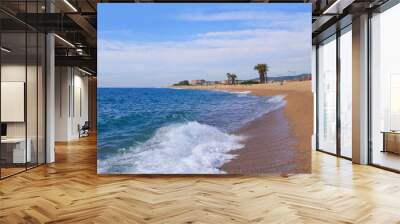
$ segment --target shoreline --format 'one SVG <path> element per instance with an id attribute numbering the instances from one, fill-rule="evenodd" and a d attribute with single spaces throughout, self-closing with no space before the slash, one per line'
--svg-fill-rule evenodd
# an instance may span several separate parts
<path id="1" fill-rule="evenodd" d="M 286 103 L 284 107 L 268 113 L 250 122 L 235 133 L 249 137 L 243 142 L 245 146 L 241 149 L 230 152 L 238 156 L 225 164 L 220 168 L 229 174 L 248 174 L 287 173 L 311 173 L 311 138 L 313 127 L 313 99 L 310 81 L 295 81 L 291 82 L 287 82 L 282 85 L 276 83 L 245 85 L 223 85 L 201 86 L 186 86 L 177 88 L 188 89 L 219 90 L 235 92 L 242 91 L 250 91 L 252 95 L 259 96 L 271 96 L 284 95 Z"/>

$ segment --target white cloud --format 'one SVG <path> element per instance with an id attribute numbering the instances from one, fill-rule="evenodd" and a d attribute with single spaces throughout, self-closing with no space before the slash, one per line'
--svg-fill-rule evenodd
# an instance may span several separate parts
<path id="1" fill-rule="evenodd" d="M 271 12 L 257 11 L 226 11 L 217 13 L 193 12 L 177 15 L 176 19 L 188 21 L 207 21 L 211 22 L 226 21 L 236 22 L 243 29 L 201 33 L 185 41 L 142 42 L 132 41 L 118 41 L 103 39 L 99 40 L 99 52 L 98 61 L 100 86 L 155 86 L 166 85 L 186 79 L 193 79 L 222 80 L 227 72 L 235 72 L 240 79 L 248 79 L 257 77 L 257 72 L 252 69 L 256 63 L 267 63 L 270 67 L 270 75 L 286 75 L 294 72 L 309 72 L 311 61 L 311 13 L 278 11 Z"/>
<path id="2" fill-rule="evenodd" d="M 224 22 L 228 21 L 235 22 L 239 22 L 243 26 L 251 27 L 256 28 L 274 28 L 290 30 L 296 30 L 303 29 L 306 27 L 308 27 L 311 22 L 311 13 L 307 12 L 298 12 L 276 11 L 271 12 L 263 11 L 226 11 L 224 12 L 217 12 L 213 13 L 207 12 L 191 12 L 178 15 L 176 19 L 187 21 L 210 22 Z"/>
<path id="3" fill-rule="evenodd" d="M 99 56 L 98 61 L 100 86 L 154 86 L 167 85 L 185 79 L 189 80 L 202 78 L 210 80 L 223 80 L 227 72 L 234 72 L 242 79 L 255 78 L 257 74 L 252 67 L 258 63 L 268 63 L 270 67 L 270 75 L 277 75 L 286 74 L 290 71 L 303 72 L 310 72 L 311 36 L 309 30 L 286 31 L 261 28 L 252 29 L 203 33 L 190 40 L 185 41 L 145 42 L 124 41 L 124 42 L 105 40 L 99 40 Z"/>
<path id="4" fill-rule="evenodd" d="M 207 12 L 190 12 L 178 15 L 177 19 L 189 21 L 246 21 L 250 20 L 253 21 L 262 20 L 271 22 L 276 21 L 282 21 L 287 20 L 291 21 L 300 17 L 309 16 L 309 13 L 299 12 L 293 12 L 289 13 L 286 11 L 277 12 L 253 11 L 227 11 L 223 12 L 217 12 L 213 13 Z"/>

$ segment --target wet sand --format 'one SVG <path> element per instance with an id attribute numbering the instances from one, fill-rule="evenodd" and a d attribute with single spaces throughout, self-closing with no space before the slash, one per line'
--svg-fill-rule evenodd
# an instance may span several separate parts
<path id="1" fill-rule="evenodd" d="M 266 96 L 285 95 L 286 104 L 285 107 L 265 115 L 251 122 L 237 131 L 237 134 L 248 136 L 244 142 L 244 148 L 231 152 L 238 157 L 223 165 L 222 169 L 230 174 L 250 174 L 283 173 L 287 174 L 292 173 L 311 173 L 311 138 L 313 127 L 313 98 L 311 90 L 311 81 L 298 81 L 294 82 L 287 82 L 282 85 L 277 83 L 271 84 L 241 85 L 192 86 L 188 88 L 197 89 L 213 89 L 233 91 L 251 91 L 252 94 L 259 96 Z"/>

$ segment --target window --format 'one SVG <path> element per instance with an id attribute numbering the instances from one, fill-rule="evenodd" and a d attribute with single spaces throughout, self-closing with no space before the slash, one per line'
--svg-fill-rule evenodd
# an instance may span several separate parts
<path id="1" fill-rule="evenodd" d="M 340 42 L 340 107 L 340 152 L 341 156 L 352 158 L 352 37 L 351 26 L 349 26 L 341 31 Z"/>
<path id="2" fill-rule="evenodd" d="M 371 119 L 371 138 L 372 142 L 371 155 L 371 159 L 373 164 L 397 170 L 400 170 L 400 100 L 400 65 L 398 56 L 400 51 L 400 34 L 398 31 L 398 21 L 400 21 L 400 6 L 399 4 L 379 14 L 374 15 L 371 20 L 372 48 L 371 97 L 371 109 L 370 113 Z"/>
<path id="3" fill-rule="evenodd" d="M 318 103 L 318 137 L 318 149 L 324 151 L 332 153 L 336 153 L 336 83 L 336 36 L 332 36 L 331 38 L 319 45 L 318 52 Z"/>

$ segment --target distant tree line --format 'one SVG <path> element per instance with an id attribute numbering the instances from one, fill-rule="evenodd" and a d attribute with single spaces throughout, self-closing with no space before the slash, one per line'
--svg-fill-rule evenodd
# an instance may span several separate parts
<path id="1" fill-rule="evenodd" d="M 269 70 L 269 66 L 266 64 L 258 64 L 254 66 L 254 70 L 257 70 L 259 74 L 259 81 L 253 80 L 248 80 L 240 82 L 242 84 L 250 84 L 267 83 L 268 81 L 267 73 Z M 226 84 L 233 85 L 238 84 L 238 78 L 236 74 L 232 73 L 227 73 L 226 75 L 227 77 Z M 184 86 L 191 85 L 189 81 L 188 80 L 184 80 L 172 85 L 175 86 Z"/>
<path id="2" fill-rule="evenodd" d="M 189 81 L 188 80 L 184 80 L 182 81 L 181 81 L 177 83 L 173 84 L 173 86 L 185 86 L 190 85 Z"/>

